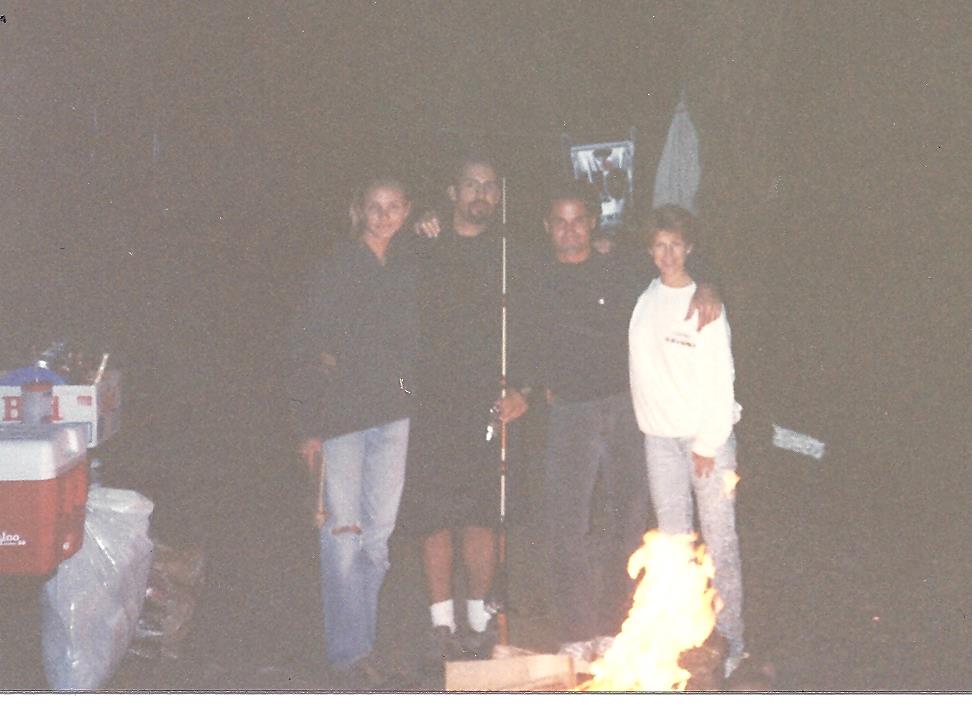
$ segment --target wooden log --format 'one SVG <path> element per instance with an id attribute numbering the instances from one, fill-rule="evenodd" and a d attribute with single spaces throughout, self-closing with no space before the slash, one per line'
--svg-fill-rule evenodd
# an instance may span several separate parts
<path id="1" fill-rule="evenodd" d="M 728 642 L 714 630 L 702 646 L 683 652 L 679 658 L 679 665 L 691 673 L 691 677 L 686 688 L 687 692 L 719 691 L 723 689 L 723 679 L 724 663 L 728 650 Z"/>
<path id="2" fill-rule="evenodd" d="M 578 684 L 571 656 L 561 655 L 539 654 L 481 661 L 454 661 L 445 663 L 445 691 L 493 691 L 516 692 L 566 690 L 574 688 Z"/>

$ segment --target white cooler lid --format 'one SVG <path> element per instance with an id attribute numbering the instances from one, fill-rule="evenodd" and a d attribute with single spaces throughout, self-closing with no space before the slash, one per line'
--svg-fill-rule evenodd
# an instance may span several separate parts
<path id="1" fill-rule="evenodd" d="M 86 456 L 87 437 L 84 424 L 21 424 L 0 425 L 0 481 L 44 480 L 53 478 L 74 468 L 78 460 Z"/>

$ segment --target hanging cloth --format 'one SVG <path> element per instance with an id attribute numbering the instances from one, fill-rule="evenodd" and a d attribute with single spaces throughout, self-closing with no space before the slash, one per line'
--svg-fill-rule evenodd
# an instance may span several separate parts
<path id="1" fill-rule="evenodd" d="M 699 157 L 699 145 L 698 136 L 690 117 L 685 102 L 683 93 L 676 108 L 657 170 L 654 186 L 653 207 L 668 203 L 679 204 L 696 215 L 695 200 L 700 181 L 701 169 Z"/>

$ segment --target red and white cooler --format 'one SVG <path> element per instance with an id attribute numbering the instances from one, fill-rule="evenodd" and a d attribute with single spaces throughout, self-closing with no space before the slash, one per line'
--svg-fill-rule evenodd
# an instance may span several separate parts
<path id="1" fill-rule="evenodd" d="M 87 434 L 83 425 L 20 424 L 0 426 L 0 574 L 44 576 L 52 572 L 60 562 L 79 551 L 83 540 L 88 485 Z"/>

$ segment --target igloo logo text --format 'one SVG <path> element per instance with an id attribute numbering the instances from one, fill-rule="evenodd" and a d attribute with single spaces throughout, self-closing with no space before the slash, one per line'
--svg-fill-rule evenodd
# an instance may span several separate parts
<path id="1" fill-rule="evenodd" d="M 27 544 L 26 540 L 21 538 L 20 534 L 10 534 L 5 531 L 0 531 L 0 546 L 22 546 Z"/>

